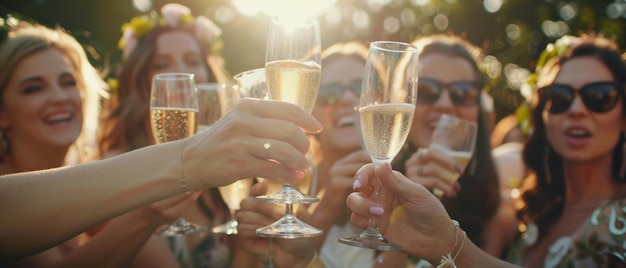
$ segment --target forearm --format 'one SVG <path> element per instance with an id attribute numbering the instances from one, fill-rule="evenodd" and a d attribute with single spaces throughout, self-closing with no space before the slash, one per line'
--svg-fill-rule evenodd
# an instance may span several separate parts
<path id="1" fill-rule="evenodd" d="M 141 211 L 136 210 L 120 216 L 110 221 L 104 229 L 82 246 L 67 256 L 59 267 L 86 267 L 95 264 L 104 267 L 128 267 L 141 248 L 152 235 L 159 225 L 158 223 L 154 222 L 143 216 Z"/>
<path id="2" fill-rule="evenodd" d="M 177 181 L 181 177 L 180 156 L 180 146 L 179 141 L 156 147 L 148 147 L 115 157 L 82 165 L 40 172 L 33 172 L 10 175 L 0 178 L 0 253 L 0 257 L 10 259 L 26 255 L 30 255 L 60 243 L 104 221 L 133 209 L 181 192 Z M 44 233 L 38 230 L 49 230 Z"/>

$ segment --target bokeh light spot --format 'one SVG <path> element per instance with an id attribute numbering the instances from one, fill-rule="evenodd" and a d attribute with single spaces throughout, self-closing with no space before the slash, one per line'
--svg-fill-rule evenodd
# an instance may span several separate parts
<path id="1" fill-rule="evenodd" d="M 433 23 L 435 27 L 439 30 L 444 30 L 448 28 L 449 22 L 447 15 L 439 14 L 433 18 Z"/>
<path id="2" fill-rule="evenodd" d="M 491 13 L 495 13 L 501 9 L 503 3 L 502 0 L 485 0 L 483 3 L 484 8 L 487 12 Z"/>
<path id="3" fill-rule="evenodd" d="M 383 23 L 383 27 L 385 32 L 391 34 L 398 32 L 398 31 L 400 28 L 400 24 L 398 19 L 394 17 L 388 17 L 384 19 Z"/>
<path id="4" fill-rule="evenodd" d="M 135 8 L 141 12 L 147 12 L 152 9 L 152 1 L 150 0 L 133 0 L 132 3 L 133 7 Z"/>
<path id="5" fill-rule="evenodd" d="M 507 39 L 511 45 L 515 45 L 519 43 L 521 36 L 521 27 L 515 24 L 510 24 L 505 27 L 505 30 L 507 38 Z"/>
<path id="6" fill-rule="evenodd" d="M 559 14 L 562 19 L 566 21 L 570 21 L 576 16 L 577 12 L 577 10 L 573 4 L 566 4 L 559 8 Z"/>

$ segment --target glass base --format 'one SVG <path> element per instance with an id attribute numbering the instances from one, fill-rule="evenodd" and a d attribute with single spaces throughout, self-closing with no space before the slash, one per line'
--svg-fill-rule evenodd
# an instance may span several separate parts
<path id="1" fill-rule="evenodd" d="M 187 221 L 183 218 L 179 217 L 176 222 L 169 226 L 163 230 L 157 232 L 158 235 L 167 237 L 169 236 L 173 236 L 190 235 L 203 233 L 207 231 L 206 227 L 194 224 Z"/>
<path id="2" fill-rule="evenodd" d="M 238 224 L 238 223 L 235 219 L 231 219 L 231 220 L 223 224 L 214 227 L 210 230 L 214 233 L 220 233 L 224 234 L 233 235 L 238 234 L 237 228 Z"/>
<path id="3" fill-rule="evenodd" d="M 319 202 L 320 200 L 319 198 L 305 195 L 300 192 L 291 185 L 285 185 L 277 192 L 269 195 L 257 196 L 256 199 L 265 202 L 273 203 L 292 204 L 306 204 Z"/>
<path id="4" fill-rule="evenodd" d="M 292 214 L 286 214 L 279 220 L 272 224 L 268 226 L 256 229 L 256 232 L 259 236 L 277 238 L 295 239 L 300 238 L 309 238 L 318 236 L 322 234 L 322 230 L 316 228 L 305 223 L 298 219 Z"/>
<path id="5" fill-rule="evenodd" d="M 337 241 L 344 244 L 383 251 L 402 251 L 402 247 L 391 243 L 382 236 L 378 231 L 374 230 L 365 230 L 360 235 L 349 237 L 341 238 Z"/>

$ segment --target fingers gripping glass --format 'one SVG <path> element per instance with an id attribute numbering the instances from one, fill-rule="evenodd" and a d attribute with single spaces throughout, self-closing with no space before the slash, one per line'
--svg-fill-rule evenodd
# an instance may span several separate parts
<path id="1" fill-rule="evenodd" d="M 447 89 L 451 100 L 456 106 L 473 106 L 478 104 L 480 95 L 480 85 L 474 81 L 457 81 L 449 83 L 444 83 L 432 78 L 419 78 L 418 83 L 417 104 L 433 104 L 439 99 L 444 89 Z"/>
<path id="2" fill-rule="evenodd" d="M 567 111 L 570 107 L 574 100 L 576 92 L 580 96 L 586 108 L 594 112 L 602 113 L 612 110 L 616 105 L 622 96 L 623 83 L 611 81 L 609 82 L 596 82 L 585 85 L 579 90 L 565 84 L 554 84 L 538 89 L 541 100 L 547 104 L 545 108 L 551 113 L 562 113 Z"/>
<path id="3" fill-rule="evenodd" d="M 360 96 L 359 113 L 359 123 L 364 145 L 373 163 L 378 166 L 390 163 L 400 150 L 405 142 L 412 122 L 415 109 L 416 93 L 415 79 L 417 81 L 417 48 L 409 44 L 396 42 L 381 41 L 370 44 L 363 80 L 363 91 Z M 339 238 L 339 242 L 349 245 L 381 250 L 402 250 L 400 246 L 390 243 L 379 231 L 377 217 L 371 217 L 367 229 L 357 236 Z M 370 197 L 374 202 L 380 202 L 381 192 L 381 184 L 377 177 L 373 177 L 371 183 L 374 188 Z"/>
<path id="4" fill-rule="evenodd" d="M 186 73 L 163 73 L 154 75 L 150 95 L 150 116 L 152 132 L 157 143 L 164 143 L 185 138 L 194 135 L 197 129 L 198 103 L 198 94 L 194 79 L 194 75 Z M 205 232 L 208 228 L 198 225 L 189 222 L 181 215 L 176 222 L 157 233 L 162 236 L 175 236 L 182 235 L 197 234 Z"/>
<path id="5" fill-rule="evenodd" d="M 349 90 L 355 94 L 356 96 L 360 96 L 361 92 L 362 81 L 359 80 L 347 85 L 339 83 L 333 83 L 322 85 L 318 94 L 318 104 L 325 105 L 332 105 L 336 103 L 341 99 L 345 92 Z"/>
<path id="6" fill-rule="evenodd" d="M 299 106 L 309 113 L 313 110 L 319 90 L 321 70 L 321 41 L 319 27 L 319 22 L 315 19 L 304 19 L 288 17 L 272 19 L 268 36 L 265 71 L 269 99 L 293 103 Z M 322 235 L 322 230 L 309 225 L 294 216 L 293 204 L 301 204 L 319 202 L 319 198 L 301 193 L 290 183 L 285 183 L 279 191 L 263 196 L 256 196 L 257 200 L 286 204 L 285 215 L 280 219 L 270 225 L 256 229 L 257 234 L 266 237 L 293 238 L 304 238 Z"/>

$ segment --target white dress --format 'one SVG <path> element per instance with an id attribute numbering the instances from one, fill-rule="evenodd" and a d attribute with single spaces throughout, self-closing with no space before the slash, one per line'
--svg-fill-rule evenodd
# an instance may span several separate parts
<path id="1" fill-rule="evenodd" d="M 375 250 L 364 248 L 346 245 L 338 242 L 339 238 L 360 234 L 362 230 L 355 227 L 349 222 L 348 222 L 342 226 L 336 225 L 332 226 L 327 235 L 319 255 L 322 262 L 329 268 L 362 267 L 374 267 Z"/>

